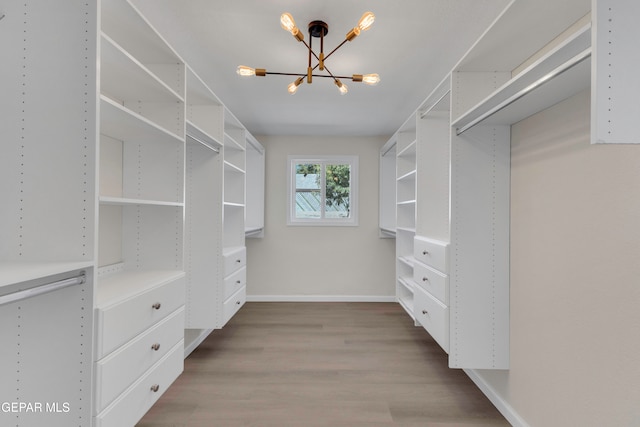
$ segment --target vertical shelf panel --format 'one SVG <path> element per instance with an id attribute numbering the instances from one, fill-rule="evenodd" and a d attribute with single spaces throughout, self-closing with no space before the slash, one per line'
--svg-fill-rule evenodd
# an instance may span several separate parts
<path id="1" fill-rule="evenodd" d="M 451 166 L 451 212 L 450 283 L 450 355 L 449 364 L 451 368 L 507 369 L 509 365 L 509 226 L 510 126 L 483 126 L 479 125 L 460 136 L 453 136 Z"/>
<path id="2" fill-rule="evenodd" d="M 640 143 L 637 126 L 640 109 L 638 98 L 640 91 L 640 81 L 637 76 L 640 65 L 640 51 L 637 47 L 638 24 L 637 19 L 640 14 L 640 1 L 593 0 L 592 18 L 594 25 L 593 37 L 592 84 L 592 143 Z"/>

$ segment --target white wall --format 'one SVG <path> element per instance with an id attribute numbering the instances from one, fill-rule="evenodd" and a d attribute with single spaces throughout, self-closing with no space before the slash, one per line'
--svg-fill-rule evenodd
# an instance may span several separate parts
<path id="1" fill-rule="evenodd" d="M 479 371 L 481 377 L 529 426 L 640 426 L 640 146 L 602 146 L 589 144 L 589 93 L 585 92 L 515 125 L 512 129 L 511 248 L 511 370 L 498 372 Z"/>
<path id="2" fill-rule="evenodd" d="M 326 137 L 262 136 L 257 139 L 265 146 L 266 156 L 265 236 L 261 239 L 247 239 L 248 274 L 247 281 L 248 300 L 290 297 L 297 299 L 317 299 L 321 297 L 334 297 L 338 300 L 362 299 L 371 300 L 393 300 L 395 289 L 394 269 L 395 243 L 393 239 L 380 239 L 378 233 L 378 159 L 380 147 L 386 142 L 386 138 L 374 137 Z M 286 225 L 287 193 L 287 155 L 359 155 L 359 225 L 355 227 L 306 227 Z"/>

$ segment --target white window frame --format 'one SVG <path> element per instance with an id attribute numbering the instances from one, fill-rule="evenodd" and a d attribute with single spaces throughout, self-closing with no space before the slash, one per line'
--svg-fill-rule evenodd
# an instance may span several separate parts
<path id="1" fill-rule="evenodd" d="M 287 194 L 287 225 L 292 226 L 358 226 L 358 156 L 350 155 L 321 156 L 317 155 L 289 155 L 287 161 L 287 185 L 288 189 Z M 296 202 L 296 165 L 301 163 L 326 165 L 329 164 L 350 164 L 350 183 L 349 208 L 350 214 L 349 218 L 296 218 L 295 212 Z M 322 196 L 321 208 L 324 209 L 325 183 L 325 174 L 321 173 L 321 187 L 320 191 Z"/>

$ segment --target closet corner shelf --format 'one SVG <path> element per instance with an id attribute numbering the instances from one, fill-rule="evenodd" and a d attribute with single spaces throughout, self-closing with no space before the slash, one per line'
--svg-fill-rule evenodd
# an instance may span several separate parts
<path id="1" fill-rule="evenodd" d="M 510 125 L 523 119 L 589 87 L 590 83 L 590 63 L 589 59 L 591 54 L 591 25 L 587 24 L 579 29 L 571 36 L 503 85 L 478 104 L 452 122 L 457 134 L 462 133 L 479 123 L 498 125 Z M 526 102 L 518 102 L 526 98 Z"/>
<path id="2" fill-rule="evenodd" d="M 116 197 L 104 196 L 100 196 L 100 204 L 109 205 L 131 206 L 134 205 L 157 206 L 179 207 L 183 207 L 184 203 L 180 202 L 162 201 L 154 200 L 136 199 Z"/>

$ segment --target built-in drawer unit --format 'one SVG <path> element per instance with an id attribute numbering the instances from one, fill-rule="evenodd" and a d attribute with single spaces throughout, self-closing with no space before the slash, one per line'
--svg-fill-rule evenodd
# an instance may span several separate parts
<path id="1" fill-rule="evenodd" d="M 228 322 L 239 309 L 243 306 L 246 301 L 246 287 L 244 286 L 240 289 L 228 299 L 224 303 L 223 309 L 224 323 Z"/>
<path id="2" fill-rule="evenodd" d="M 165 282 L 143 291 L 124 300 L 105 306 L 99 306 L 97 313 L 97 358 L 100 359 L 111 352 L 177 309 L 185 304 L 185 295 L 184 274 L 176 279 Z"/>
<path id="3" fill-rule="evenodd" d="M 246 267 L 243 267 L 238 270 L 225 278 L 224 282 L 225 286 L 224 299 L 225 301 L 241 288 L 246 285 Z"/>
<path id="4" fill-rule="evenodd" d="M 448 273 L 448 251 L 449 243 L 419 236 L 414 237 L 414 256 L 418 261 L 444 273 Z"/>
<path id="5" fill-rule="evenodd" d="M 246 265 L 246 247 L 238 247 L 233 249 L 225 250 L 223 255 L 224 271 L 224 276 L 226 277 L 231 274 L 238 270 Z"/>
<path id="6" fill-rule="evenodd" d="M 96 363 L 96 373 L 95 414 L 99 413 L 145 372 L 166 355 L 184 336 L 184 307 L 181 307 L 154 326 Z"/>
<path id="7" fill-rule="evenodd" d="M 433 296 L 424 290 L 418 285 L 414 290 L 414 308 L 415 318 L 447 353 L 449 352 L 449 308 Z"/>
<path id="8" fill-rule="evenodd" d="M 119 427 L 135 425 L 140 419 L 158 399 L 162 394 L 180 374 L 183 370 L 184 352 L 184 342 L 182 338 L 170 351 L 148 371 L 134 383 L 111 404 L 96 417 L 96 427 Z"/>
<path id="9" fill-rule="evenodd" d="M 420 262 L 416 262 L 414 266 L 414 274 L 413 279 L 416 284 L 431 294 L 445 305 L 449 305 L 449 291 L 448 276 Z"/>

